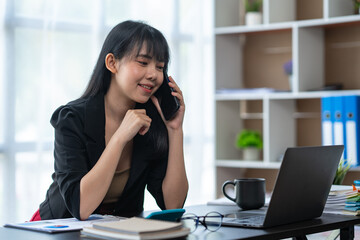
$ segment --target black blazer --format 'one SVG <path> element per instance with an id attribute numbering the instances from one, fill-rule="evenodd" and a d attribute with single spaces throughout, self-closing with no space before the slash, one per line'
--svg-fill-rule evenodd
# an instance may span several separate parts
<path id="1" fill-rule="evenodd" d="M 53 181 L 47 192 L 45 201 L 40 206 L 40 213 L 41 219 L 48 219 L 72 217 L 80 218 L 79 210 L 80 202 L 80 179 L 93 167 L 100 157 L 105 148 L 105 121 L 104 98 L 104 94 L 99 94 L 94 97 L 85 98 L 81 98 L 58 108 L 53 114 L 50 122 L 55 130 L 55 145 L 54 147 L 55 171 L 52 175 Z M 131 166 L 129 178 L 124 190 L 113 211 L 113 215 L 116 215 L 128 217 L 137 215 L 143 211 L 144 191 L 146 186 L 155 199 L 158 205 L 161 209 L 165 209 L 162 188 L 162 182 L 166 173 L 168 153 L 166 150 L 161 153 L 155 150 L 153 141 L 145 134 L 144 136 L 138 135 L 134 138 Z M 153 130 L 153 126 L 161 127 L 166 130 L 165 126 L 161 119 L 159 113 L 155 116 L 150 116 L 153 122 L 148 133 Z M 151 100 L 146 104 L 154 107 Z M 158 124 L 153 124 L 154 120 Z M 98 209 L 93 213 L 97 213 Z"/>

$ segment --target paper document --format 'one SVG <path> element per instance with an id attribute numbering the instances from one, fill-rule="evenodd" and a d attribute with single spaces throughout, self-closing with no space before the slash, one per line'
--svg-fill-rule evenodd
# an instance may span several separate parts
<path id="1" fill-rule="evenodd" d="M 262 94 L 267 93 L 271 93 L 276 91 L 275 89 L 271 88 L 222 88 L 216 90 L 216 93 L 221 94 L 239 94 L 256 93 Z"/>
<path id="2" fill-rule="evenodd" d="M 55 219 L 51 220 L 47 220 L 28 222 L 19 223 L 11 224 L 5 224 L 4 227 L 9 227 L 37 231 L 52 233 L 58 232 L 73 231 L 80 230 L 87 226 L 92 226 L 92 224 L 100 222 L 118 221 L 125 218 L 118 217 L 109 215 L 104 215 L 92 214 L 87 220 L 81 221 L 74 218 Z"/>

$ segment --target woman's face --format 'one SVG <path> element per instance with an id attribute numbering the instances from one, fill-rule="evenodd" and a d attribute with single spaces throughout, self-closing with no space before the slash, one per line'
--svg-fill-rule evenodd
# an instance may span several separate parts
<path id="1" fill-rule="evenodd" d="M 159 62 L 151 55 L 146 51 L 147 49 L 145 44 L 144 44 L 138 55 L 134 54 L 128 57 L 124 57 L 123 59 L 117 60 L 117 67 L 118 71 L 114 75 L 112 79 L 116 81 L 116 85 L 121 93 L 130 100 L 140 103 L 144 103 L 148 101 L 151 95 L 153 95 L 163 82 L 163 71 L 165 63 L 163 62 Z"/>

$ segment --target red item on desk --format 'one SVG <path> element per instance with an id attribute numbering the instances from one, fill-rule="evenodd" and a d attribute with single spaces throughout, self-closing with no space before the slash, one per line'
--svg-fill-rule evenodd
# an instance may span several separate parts
<path id="1" fill-rule="evenodd" d="M 38 221 L 42 220 L 40 216 L 39 209 L 33 214 L 33 215 L 31 219 L 30 218 L 30 222 L 34 221 Z"/>

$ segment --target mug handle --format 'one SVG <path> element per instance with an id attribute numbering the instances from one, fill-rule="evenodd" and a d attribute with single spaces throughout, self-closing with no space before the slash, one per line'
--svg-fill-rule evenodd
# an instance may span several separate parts
<path id="1" fill-rule="evenodd" d="M 222 189 L 223 193 L 225 196 L 226 197 L 231 200 L 235 202 L 236 202 L 236 199 L 231 197 L 227 194 L 225 188 L 226 190 L 226 186 L 229 184 L 234 186 L 232 187 L 235 187 L 235 183 L 231 181 L 227 181 L 223 184 Z"/>

